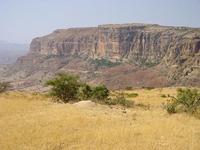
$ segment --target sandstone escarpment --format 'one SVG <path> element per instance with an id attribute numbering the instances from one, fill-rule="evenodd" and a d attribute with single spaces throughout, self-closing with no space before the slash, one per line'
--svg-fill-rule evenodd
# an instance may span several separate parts
<path id="1" fill-rule="evenodd" d="M 96 49 L 97 38 L 97 32 L 96 28 L 82 28 L 78 29 L 60 29 L 55 31 L 51 34 L 40 38 L 34 38 L 30 46 L 30 54 L 36 54 L 50 56 L 54 55 L 59 56 L 65 56 L 80 55 L 84 55 L 84 53 L 88 53 L 88 51 L 95 49 Z"/>
<path id="2" fill-rule="evenodd" d="M 102 25 L 92 28 L 83 28 L 61 29 L 55 31 L 47 36 L 34 38 L 30 46 L 30 50 L 27 56 L 19 58 L 17 62 L 13 67 L 10 72 L 17 72 L 22 70 L 26 73 L 25 77 L 31 76 L 34 73 L 42 72 L 44 77 L 45 74 L 54 73 L 61 70 L 82 73 L 85 75 L 85 79 L 92 82 L 98 81 L 108 84 L 130 86 L 155 86 L 164 86 L 168 84 L 175 84 L 200 85 L 200 29 L 194 28 L 161 26 L 157 25 L 135 24 L 125 24 L 123 25 Z M 95 66 L 90 60 L 105 59 L 113 63 L 118 62 L 118 65 L 114 67 L 117 73 L 113 74 L 110 67 Z M 131 65 L 133 69 L 127 68 L 127 64 Z M 126 70 L 124 74 L 122 73 L 121 69 Z M 116 83 L 112 80 L 112 79 L 116 79 Z M 128 83 L 125 85 L 120 83 Z M 112 78 L 108 79 L 110 75 Z"/>
<path id="3" fill-rule="evenodd" d="M 32 42 L 30 48 L 30 53 L 49 56 L 55 55 L 68 56 L 76 55 L 81 56 L 86 56 L 93 59 L 96 58 L 101 58 L 103 57 L 114 61 L 121 60 L 139 63 L 149 62 L 158 63 L 162 60 L 165 55 L 167 58 L 172 59 L 182 55 L 192 55 L 198 53 L 200 48 L 200 29 L 184 28 L 159 26 L 157 25 L 130 24 L 126 25 L 103 25 L 96 28 L 85 28 L 63 29 L 54 31 L 52 34 L 39 38 L 35 38 Z"/>

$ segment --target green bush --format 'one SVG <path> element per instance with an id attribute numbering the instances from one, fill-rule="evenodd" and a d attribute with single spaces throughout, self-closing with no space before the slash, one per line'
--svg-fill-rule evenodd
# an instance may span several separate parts
<path id="1" fill-rule="evenodd" d="M 156 88 L 154 87 L 146 86 L 148 87 L 143 86 L 142 88 L 146 90 L 152 90 Z"/>
<path id="2" fill-rule="evenodd" d="M 109 91 L 105 85 L 99 85 L 95 87 L 94 88 L 92 91 L 92 97 L 96 100 L 104 101 L 104 100 L 108 98 L 109 94 Z"/>
<path id="3" fill-rule="evenodd" d="M 78 76 L 76 76 L 64 73 L 59 73 L 52 79 L 46 82 L 47 87 L 48 86 L 51 86 L 50 94 L 53 98 L 55 100 L 59 102 L 60 101 L 66 103 L 70 101 L 84 100 L 89 99 L 94 99 L 97 101 L 103 101 L 108 98 L 109 94 L 109 90 L 103 85 L 99 85 L 93 88 L 92 88 L 87 84 L 80 81 Z"/>
<path id="4" fill-rule="evenodd" d="M 102 58 L 100 59 L 95 59 L 91 61 L 91 63 L 96 65 L 98 67 L 112 67 L 122 64 L 119 62 L 113 62 L 108 59 Z"/>
<path id="5" fill-rule="evenodd" d="M 165 107 L 168 113 L 171 114 L 176 113 L 176 106 L 177 106 L 176 102 L 172 101 L 173 102 L 168 102 L 166 106 Z"/>
<path id="6" fill-rule="evenodd" d="M 81 100 L 86 100 L 92 97 L 92 88 L 88 85 L 85 83 L 81 85 L 78 92 L 78 98 Z"/>
<path id="7" fill-rule="evenodd" d="M 52 95 L 56 101 L 61 101 L 65 103 L 70 101 L 71 100 L 77 100 L 77 96 L 79 88 L 81 84 L 79 80 L 79 77 L 64 73 L 60 73 L 56 75 L 56 77 L 46 82 L 47 87 L 48 86 L 52 86 L 50 93 L 51 97 Z"/>
<path id="8" fill-rule="evenodd" d="M 155 66 L 159 63 L 151 62 L 145 62 L 144 65 L 145 67 L 150 68 Z"/>
<path id="9" fill-rule="evenodd" d="M 150 104 L 147 104 L 139 103 L 134 106 L 136 106 L 144 109 L 145 110 L 150 110 L 151 108 L 150 109 Z"/>
<path id="10" fill-rule="evenodd" d="M 128 98 L 133 98 L 138 96 L 138 94 L 136 93 L 127 93 L 124 95 Z"/>
<path id="11" fill-rule="evenodd" d="M 130 86 L 128 86 L 124 89 L 127 90 L 131 90 L 134 89 Z"/>
<path id="12" fill-rule="evenodd" d="M 6 91 L 10 88 L 10 84 L 7 82 L 0 82 L 0 93 L 2 93 Z"/>
<path id="13" fill-rule="evenodd" d="M 167 98 L 168 97 L 164 94 L 159 95 L 163 98 Z"/>
<path id="14" fill-rule="evenodd" d="M 148 61 L 145 59 L 141 59 L 140 62 L 142 66 L 149 68 L 156 66 L 158 63 L 156 62 Z"/>
<path id="15" fill-rule="evenodd" d="M 122 94 L 120 95 L 118 95 L 115 100 L 117 104 L 127 107 L 132 107 L 134 104 L 134 102 L 126 99 L 124 95 Z"/>
<path id="16" fill-rule="evenodd" d="M 127 107 L 133 107 L 134 105 L 134 101 L 128 100 L 125 98 L 125 94 L 123 93 L 118 93 L 115 98 L 109 98 L 105 100 L 105 103 L 109 105 L 119 105 Z"/>
<path id="17" fill-rule="evenodd" d="M 169 96 L 171 99 L 172 100 L 168 102 L 166 106 L 167 111 L 170 113 L 182 112 L 186 112 L 189 113 L 194 114 L 198 112 L 199 112 L 200 108 L 200 91 L 196 89 L 178 89 L 177 92 L 177 97 Z"/>
<path id="18" fill-rule="evenodd" d="M 66 103 L 70 101 L 84 100 L 89 99 L 98 103 L 110 105 L 121 105 L 126 107 L 130 107 L 134 105 L 133 101 L 127 100 L 124 93 L 117 93 L 117 94 L 114 99 L 110 98 L 109 97 L 109 91 L 105 85 L 99 85 L 95 87 L 91 88 L 88 84 L 80 82 L 79 77 L 72 75 L 63 73 L 59 73 L 52 79 L 46 82 L 46 85 L 52 87 L 50 91 L 50 95 L 58 102 L 61 102 L 59 101 Z M 138 94 L 134 93 L 130 93 L 129 96 L 134 96 L 134 97 Z"/>

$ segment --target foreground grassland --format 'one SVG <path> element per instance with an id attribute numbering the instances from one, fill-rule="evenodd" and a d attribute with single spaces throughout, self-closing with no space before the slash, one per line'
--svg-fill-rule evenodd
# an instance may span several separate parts
<path id="1" fill-rule="evenodd" d="M 119 150 L 200 150 L 200 120 L 183 113 L 179 114 L 170 115 L 163 109 L 163 105 L 168 99 L 161 96 L 164 94 L 176 95 L 176 88 L 165 88 L 163 89 L 157 89 L 147 90 L 143 89 L 130 91 L 125 91 L 131 93 L 133 92 L 138 94 L 138 96 L 133 98 L 129 98 L 135 100 L 135 107 L 126 109 L 117 106 L 111 107 L 97 104 L 95 105 L 90 103 L 81 105 L 52 103 L 49 98 L 43 95 L 19 92 L 4 93 L 0 95 L 0 150 L 36 150 L 40 149 L 49 150 L 63 150 L 61 149 L 74 150 L 78 149 L 83 150 L 112 150 L 110 149 Z"/>

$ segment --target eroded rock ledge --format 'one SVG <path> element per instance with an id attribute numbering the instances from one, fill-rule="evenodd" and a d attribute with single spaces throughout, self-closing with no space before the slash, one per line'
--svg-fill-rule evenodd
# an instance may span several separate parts
<path id="1" fill-rule="evenodd" d="M 165 86 L 173 84 L 190 85 L 200 85 L 200 28 L 176 27 L 163 26 L 147 24 L 125 24 L 123 25 L 101 25 L 97 27 L 83 28 L 59 29 L 46 36 L 33 39 L 30 48 L 28 55 L 20 58 L 18 60 L 10 69 L 9 74 L 17 73 L 20 79 L 42 79 L 59 71 L 65 71 L 77 73 L 82 75 L 84 79 L 92 83 L 97 82 L 102 82 L 111 87 L 142 86 Z M 91 61 L 96 59 L 101 60 L 108 60 L 113 63 L 119 62 L 118 64 L 110 67 L 103 66 L 96 66 L 96 64 Z"/>

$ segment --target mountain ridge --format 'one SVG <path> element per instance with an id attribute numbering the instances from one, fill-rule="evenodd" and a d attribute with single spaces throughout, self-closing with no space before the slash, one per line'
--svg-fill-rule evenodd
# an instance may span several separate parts
<path id="1" fill-rule="evenodd" d="M 47 79 L 57 72 L 61 71 L 70 72 L 81 75 L 83 79 L 91 83 L 103 83 L 107 85 L 111 88 L 124 88 L 127 86 L 156 86 L 187 85 L 200 86 L 200 77 L 200 28 L 162 26 L 153 24 L 123 24 L 109 25 L 100 25 L 97 27 L 61 29 L 56 30 L 52 33 L 42 37 L 34 38 L 31 43 L 29 52 L 25 57 L 20 57 L 17 61 L 9 70 L 6 74 L 11 77 L 13 73 L 18 75 L 20 79 L 34 80 L 33 86 L 39 84 L 39 80 Z"/>

